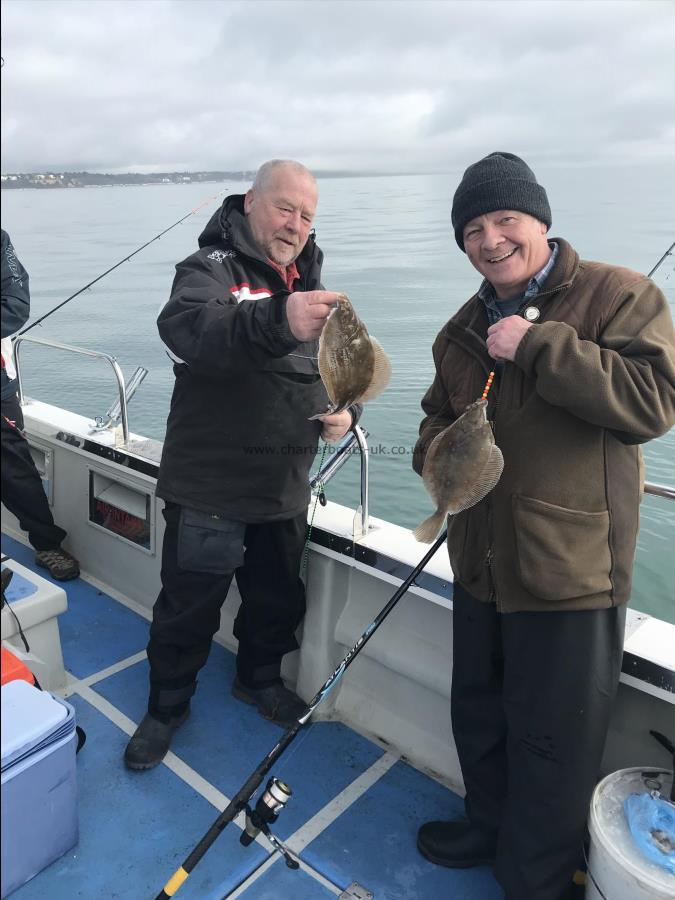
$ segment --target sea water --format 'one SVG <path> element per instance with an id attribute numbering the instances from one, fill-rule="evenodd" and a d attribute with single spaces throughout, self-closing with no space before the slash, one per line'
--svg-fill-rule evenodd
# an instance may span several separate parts
<path id="1" fill-rule="evenodd" d="M 327 288 L 346 292 L 393 362 L 390 387 L 365 410 L 362 423 L 371 436 L 370 513 L 410 528 L 431 512 L 431 503 L 410 462 L 421 416 L 420 401 L 433 377 L 432 341 L 443 324 L 477 288 L 480 278 L 456 245 L 450 226 L 450 199 L 461 172 L 440 174 L 320 179 L 320 204 L 315 223 L 318 243 L 325 253 L 324 282 Z M 139 364 L 150 373 L 128 407 L 133 432 L 162 440 L 173 382 L 172 369 L 154 325 L 158 310 L 169 295 L 175 264 L 196 249 L 198 235 L 226 194 L 244 192 L 248 185 L 233 182 L 4 191 L 2 220 L 29 275 L 34 320 L 198 206 L 197 211 L 31 331 L 31 335 L 115 354 L 128 378 Z M 554 219 L 550 234 L 568 239 L 582 256 L 648 272 L 673 240 L 673 190 L 664 189 L 667 179 L 648 181 L 644 170 L 560 169 L 536 170 L 548 191 Z M 116 385 L 106 363 L 25 343 L 21 351 L 25 394 L 92 417 L 102 415 L 116 397 Z M 646 496 L 642 508 L 633 597 L 634 606 L 675 623 L 675 501 Z M 675 485 L 675 432 L 645 445 L 648 481 Z M 359 466 L 354 462 L 343 468 L 326 490 L 330 499 L 353 507 L 359 503 Z M 670 256 L 654 276 L 675 312 L 674 265 Z"/>

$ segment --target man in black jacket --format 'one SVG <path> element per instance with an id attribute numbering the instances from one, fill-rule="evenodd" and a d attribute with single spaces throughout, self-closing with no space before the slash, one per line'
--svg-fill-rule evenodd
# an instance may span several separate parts
<path id="1" fill-rule="evenodd" d="M 79 577 L 79 565 L 76 559 L 60 546 L 67 533 L 55 524 L 42 484 L 23 433 L 23 417 L 17 394 L 16 374 L 14 369 L 11 336 L 23 326 L 29 317 L 30 299 L 28 274 L 17 257 L 7 231 L 1 230 L 1 324 L 2 346 L 1 391 L 1 414 L 0 418 L 2 455 L 1 475 L 2 501 L 6 508 L 15 515 L 21 528 L 28 533 L 29 541 L 36 551 L 35 562 L 48 570 L 53 578 L 63 581 Z"/>
<path id="2" fill-rule="evenodd" d="M 168 750 L 173 732 L 187 717 L 199 670 L 205 664 L 233 575 L 243 599 L 233 629 L 239 643 L 233 695 L 280 725 L 292 725 L 306 705 L 284 686 L 280 674 L 282 657 L 298 647 L 294 634 L 305 613 L 304 586 L 299 576 L 310 496 L 308 476 L 320 436 L 331 441 L 341 438 L 353 423 L 351 411 L 309 420 L 327 407 L 327 397 L 317 369 L 317 340 L 339 295 L 322 289 L 320 278 L 323 255 L 313 240 L 312 225 L 318 195 L 314 176 L 298 162 L 273 160 L 262 166 L 246 196 L 230 195 L 199 237 L 200 249 L 178 265 L 170 299 L 158 318 L 159 332 L 174 362 L 175 382 L 156 493 L 165 500 L 166 527 L 162 564 L 162 588 L 154 608 L 148 648 L 151 687 L 147 713 L 126 749 L 125 762 L 132 769 L 149 769 L 160 762 Z"/>

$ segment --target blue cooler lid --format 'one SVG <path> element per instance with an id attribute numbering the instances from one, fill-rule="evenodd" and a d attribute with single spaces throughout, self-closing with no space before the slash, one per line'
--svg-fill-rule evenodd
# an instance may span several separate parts
<path id="1" fill-rule="evenodd" d="M 74 710 L 70 705 L 53 697 L 50 693 L 40 690 L 33 685 L 21 680 L 14 680 L 2 686 L 0 693 L 2 722 L 1 739 L 1 766 L 2 770 L 31 754 L 39 751 L 62 738 L 75 728 Z"/>
<path id="2" fill-rule="evenodd" d="M 38 589 L 38 585 L 12 570 L 13 576 L 11 581 L 5 591 L 5 599 L 11 603 L 21 600 L 35 593 Z M 10 567 L 2 566 L 2 571 Z"/>

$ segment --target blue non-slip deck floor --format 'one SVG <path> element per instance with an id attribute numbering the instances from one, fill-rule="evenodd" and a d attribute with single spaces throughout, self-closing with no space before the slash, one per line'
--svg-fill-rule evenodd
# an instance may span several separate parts
<path id="1" fill-rule="evenodd" d="M 7 555 L 25 567 L 33 570 L 43 578 L 65 589 L 68 597 L 68 612 L 58 618 L 63 654 L 66 667 L 75 678 L 85 678 L 145 649 L 148 641 L 148 623 L 144 619 L 81 579 L 61 583 L 51 578 L 47 569 L 36 567 L 34 563 L 35 551 L 2 534 L 2 555 Z"/>
<path id="2" fill-rule="evenodd" d="M 280 858 L 255 877 L 256 870 L 270 858 L 271 850 L 256 842 L 246 849 L 239 844 L 239 827 L 229 825 L 176 895 L 195 900 L 221 900 L 251 879 L 238 895 L 249 900 L 319 900 L 335 896 L 354 880 L 372 890 L 376 900 L 498 900 L 504 896 L 489 869 L 449 870 L 432 865 L 421 856 L 414 845 L 418 827 L 428 819 L 460 817 L 463 803 L 454 793 L 399 761 L 313 839 L 300 854 L 309 872 L 289 870 Z M 113 897 L 125 900 L 152 900 L 217 817 L 220 811 L 165 765 L 144 773 L 128 772 L 121 761 L 128 735 L 76 692 L 70 698 L 88 740 L 78 757 L 80 840 L 76 847 L 13 894 L 16 900 L 63 900 Z M 230 798 L 281 736 L 282 729 L 260 718 L 254 709 L 234 700 L 229 693 L 234 673 L 234 656 L 216 644 L 201 675 L 190 718 L 175 736 L 171 750 L 213 787 Z M 293 787 L 293 796 L 273 829 L 285 841 L 382 757 L 382 749 L 338 722 L 318 722 L 305 727 L 272 772 Z M 77 678 L 86 678 L 145 649 L 149 622 L 80 579 L 66 584 L 69 608 L 59 619 L 66 668 Z M 94 692 L 136 723 L 142 718 L 147 703 L 147 663 L 144 659 L 92 685 Z M 32 569 L 33 551 L 3 535 L 2 552 Z M 311 874 L 316 871 L 334 886 L 332 890 Z"/>

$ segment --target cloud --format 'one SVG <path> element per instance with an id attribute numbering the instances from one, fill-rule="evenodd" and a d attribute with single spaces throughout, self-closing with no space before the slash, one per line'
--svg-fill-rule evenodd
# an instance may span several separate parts
<path id="1" fill-rule="evenodd" d="M 316 168 L 361 171 L 440 171 L 462 166 L 491 149 L 510 149 L 545 161 L 590 164 L 668 161 L 675 119 L 668 92 L 672 83 L 672 47 L 675 43 L 675 7 L 670 2 L 458 2 L 407 0 L 344 2 L 212 2 L 208 0 L 7 0 L 3 5 L 3 172 L 75 169 L 114 170 L 251 170 L 266 158 L 291 155 Z"/>

